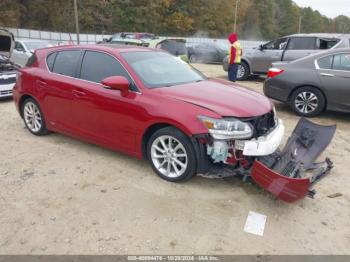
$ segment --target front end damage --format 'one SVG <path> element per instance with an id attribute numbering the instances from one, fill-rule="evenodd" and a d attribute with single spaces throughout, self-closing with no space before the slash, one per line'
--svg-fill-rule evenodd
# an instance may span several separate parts
<path id="1" fill-rule="evenodd" d="M 232 139 L 227 140 L 223 139 L 216 139 L 209 135 L 202 136 L 196 138 L 198 142 L 199 146 L 196 151 L 201 153 L 200 159 L 207 159 L 199 164 L 199 173 L 206 177 L 213 178 L 222 178 L 232 176 L 241 176 L 245 182 L 249 177 L 263 188 L 282 200 L 288 202 L 293 202 L 308 196 L 313 198 L 316 192 L 312 187 L 328 174 L 333 167 L 333 163 L 328 158 L 324 161 L 316 164 L 315 161 L 331 141 L 335 133 L 336 126 L 321 126 L 302 118 L 289 138 L 283 151 L 278 148 L 282 141 L 284 133 L 284 127 L 282 121 L 276 118 L 273 111 L 271 115 L 267 115 L 253 119 L 244 119 L 252 125 L 254 132 L 254 137 L 248 140 Z M 204 149 L 206 156 L 203 154 Z"/>

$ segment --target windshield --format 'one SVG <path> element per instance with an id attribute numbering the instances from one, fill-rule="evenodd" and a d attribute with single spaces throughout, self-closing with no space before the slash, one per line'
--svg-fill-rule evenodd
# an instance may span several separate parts
<path id="1" fill-rule="evenodd" d="M 28 50 L 33 51 L 34 51 L 39 48 L 43 48 L 51 46 L 54 46 L 49 42 L 43 41 L 39 41 L 37 42 L 26 42 L 24 43 L 27 47 Z"/>
<path id="2" fill-rule="evenodd" d="M 188 64 L 180 59 L 164 52 L 150 51 L 143 52 L 131 52 L 123 53 L 122 55 L 138 76 L 142 81 L 146 87 L 151 88 L 163 87 L 195 82 L 204 81 L 205 76 Z"/>

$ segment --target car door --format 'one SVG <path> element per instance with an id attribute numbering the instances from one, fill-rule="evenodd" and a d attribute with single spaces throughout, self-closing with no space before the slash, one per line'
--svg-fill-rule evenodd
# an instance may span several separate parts
<path id="1" fill-rule="evenodd" d="M 282 58 L 283 61 L 292 61 L 312 54 L 320 51 L 316 46 L 317 41 L 316 43 L 317 38 L 315 37 L 291 37 L 289 41 L 286 49 Z"/>
<path id="2" fill-rule="evenodd" d="M 119 61 L 114 57 L 109 54 L 101 52 L 86 50 L 83 56 L 79 76 L 79 80 L 75 84 L 73 89 L 77 92 L 74 99 L 75 103 L 73 107 L 75 123 L 89 140 L 126 152 L 135 152 L 135 141 L 136 133 L 135 129 L 136 123 L 136 119 L 131 116 L 140 115 L 140 107 L 137 102 L 138 91 L 131 77 Z M 130 81 L 130 95 L 127 97 L 122 96 L 120 91 L 106 88 L 101 83 L 102 80 L 111 76 L 124 76 Z"/>
<path id="3" fill-rule="evenodd" d="M 50 125 L 51 125 L 60 130 L 71 133 L 78 134 L 79 131 L 75 123 L 75 119 L 73 117 L 73 109 L 75 101 L 74 98 L 74 83 L 77 72 L 78 62 L 81 56 L 82 52 L 81 50 L 69 50 L 65 51 L 59 51 L 48 55 L 46 60 L 48 69 L 51 73 L 39 76 L 36 85 L 42 96 L 43 106 L 41 107 L 46 109 L 45 114 L 50 121 Z"/>
<path id="4" fill-rule="evenodd" d="M 316 64 L 317 68 L 319 74 L 322 87 L 327 91 L 327 99 L 329 104 L 331 108 L 336 109 L 350 111 L 350 52 L 345 53 L 341 53 L 324 57 L 318 59 Z"/>
<path id="5" fill-rule="evenodd" d="M 281 38 L 276 40 L 275 40 L 263 45 L 258 49 L 255 50 L 251 58 L 252 70 L 255 73 L 266 73 L 271 66 L 273 62 L 281 61 L 286 47 L 288 42 L 288 38 Z"/>

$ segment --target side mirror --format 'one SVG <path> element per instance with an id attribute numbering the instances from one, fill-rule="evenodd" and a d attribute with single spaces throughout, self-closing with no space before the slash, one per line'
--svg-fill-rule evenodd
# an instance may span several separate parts
<path id="1" fill-rule="evenodd" d="M 264 46 L 265 45 L 260 45 L 259 48 L 260 51 L 263 51 L 265 49 Z"/>
<path id="2" fill-rule="evenodd" d="M 110 89 L 117 90 L 121 91 L 121 95 L 123 96 L 127 96 L 129 92 L 129 83 L 128 79 L 122 76 L 113 76 L 103 79 L 101 83 L 106 87 Z"/>

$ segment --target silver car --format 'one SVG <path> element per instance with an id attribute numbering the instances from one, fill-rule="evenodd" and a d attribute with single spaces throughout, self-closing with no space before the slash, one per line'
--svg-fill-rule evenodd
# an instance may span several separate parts
<path id="1" fill-rule="evenodd" d="M 239 80 L 245 80 L 252 74 L 262 75 L 267 73 L 273 62 L 277 62 L 281 61 L 288 62 L 319 52 L 323 50 L 339 48 L 350 48 L 350 35 L 340 34 L 296 34 L 294 35 L 286 36 L 259 46 L 258 48 L 248 49 L 244 49 L 243 52 L 242 62 L 239 68 L 237 78 Z M 223 62 L 224 71 L 228 71 L 228 57 L 226 57 Z"/>
<path id="2" fill-rule="evenodd" d="M 350 112 L 350 49 L 333 49 L 287 63 L 280 62 L 273 63 L 273 67 L 269 70 L 267 79 L 264 84 L 264 92 L 266 96 L 283 102 L 289 104 L 292 110 L 299 115 L 306 117 L 312 117 L 317 115 L 326 110 Z"/>
<path id="3" fill-rule="evenodd" d="M 50 47 L 56 45 L 57 45 L 57 43 L 52 41 L 44 40 L 28 39 L 24 39 L 22 40 L 16 40 L 15 42 L 15 46 L 12 55 L 11 60 L 15 63 L 19 65 L 23 66 L 27 63 L 28 59 L 32 56 L 35 50 L 41 48 Z"/>

